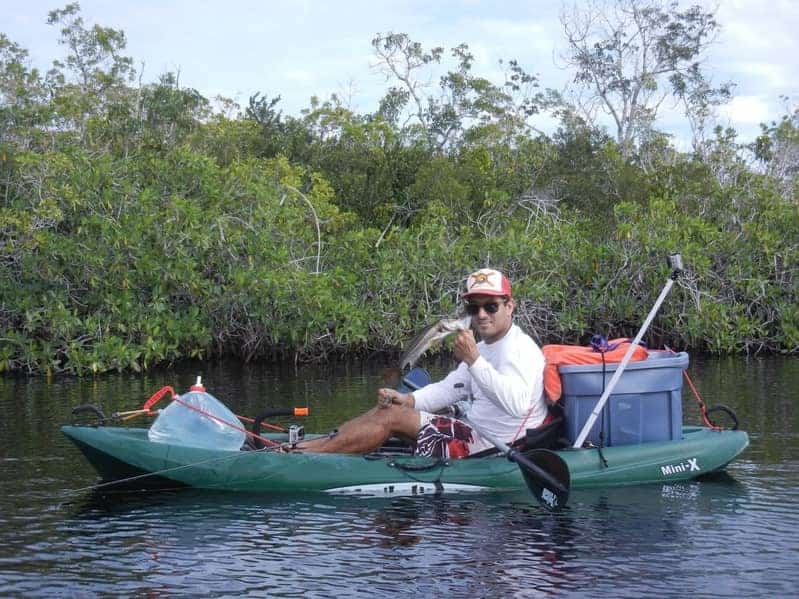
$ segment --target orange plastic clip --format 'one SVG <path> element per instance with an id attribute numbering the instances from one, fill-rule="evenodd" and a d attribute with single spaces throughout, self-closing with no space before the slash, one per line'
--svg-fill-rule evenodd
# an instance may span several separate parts
<path id="1" fill-rule="evenodd" d="M 309 408 L 306 407 L 302 408 L 296 408 L 295 406 L 294 411 L 294 416 L 308 416 L 309 414 Z"/>

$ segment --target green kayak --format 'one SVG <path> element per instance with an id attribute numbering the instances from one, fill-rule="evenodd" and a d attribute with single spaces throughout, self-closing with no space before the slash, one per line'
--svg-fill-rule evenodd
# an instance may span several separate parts
<path id="1" fill-rule="evenodd" d="M 441 460 L 385 451 L 364 455 L 283 453 L 266 450 L 221 450 L 149 441 L 147 429 L 104 426 L 83 426 L 67 425 L 60 430 L 76 444 L 104 480 L 118 480 L 139 477 L 137 481 L 165 480 L 196 488 L 242 492 L 271 493 L 303 493 L 314 492 L 371 496 L 519 490 L 525 486 L 519 467 L 501 456 L 451 460 Z M 567 464 L 573 489 L 607 487 L 690 480 L 722 469 L 748 446 L 747 432 L 686 426 L 680 439 L 605 447 L 601 452 L 595 448 L 560 450 L 556 452 Z M 286 435 L 268 435 L 276 441 L 286 441 Z"/>

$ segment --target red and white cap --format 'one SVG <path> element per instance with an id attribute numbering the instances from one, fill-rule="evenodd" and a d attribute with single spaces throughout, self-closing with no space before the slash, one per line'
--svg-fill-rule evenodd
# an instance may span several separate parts
<path id="1" fill-rule="evenodd" d="M 510 280 L 501 272 L 493 269 L 483 268 L 469 275 L 466 284 L 466 292 L 460 296 L 464 298 L 476 295 L 504 296 L 512 297 L 511 286 Z"/>

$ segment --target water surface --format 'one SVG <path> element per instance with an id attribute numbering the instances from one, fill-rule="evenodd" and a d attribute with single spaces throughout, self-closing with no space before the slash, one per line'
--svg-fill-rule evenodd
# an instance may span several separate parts
<path id="1" fill-rule="evenodd" d="M 304 423 L 309 430 L 326 430 L 373 404 L 381 368 L 370 363 L 314 368 L 189 364 L 140 376 L 124 374 L 90 379 L 0 379 L 0 596 L 297 596 L 468 596 L 472 597 L 595 596 L 631 597 L 652 596 L 797 596 L 796 568 L 799 551 L 799 417 L 796 412 L 799 360 L 780 358 L 696 359 L 689 369 L 707 404 L 724 403 L 734 409 L 752 441 L 750 448 L 722 474 L 701 482 L 573 492 L 568 509 L 554 516 L 537 507 L 525 493 L 380 499 L 242 495 L 185 489 L 139 492 L 91 491 L 97 477 L 78 452 L 57 430 L 76 403 L 98 403 L 107 411 L 135 409 L 163 384 L 185 391 L 200 370 L 210 390 L 240 414 L 254 414 L 265 407 L 309 406 L 312 414 Z M 686 388 L 683 402 L 686 423 L 699 424 L 699 411 Z"/>

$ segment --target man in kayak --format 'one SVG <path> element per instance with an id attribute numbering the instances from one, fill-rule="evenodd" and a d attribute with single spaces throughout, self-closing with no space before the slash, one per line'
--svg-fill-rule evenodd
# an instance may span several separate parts
<path id="1" fill-rule="evenodd" d="M 481 436 L 464 420 L 435 414 L 466 398 L 473 398 L 467 416 L 477 429 L 496 439 L 511 443 L 527 428 L 538 427 L 547 415 L 543 379 L 545 361 L 539 346 L 511 320 L 515 308 L 510 280 L 498 270 L 482 269 L 469 275 L 464 293 L 465 311 L 472 316 L 472 326 L 482 338 L 478 344 L 472 330 L 459 330 L 452 349 L 460 365 L 442 380 L 410 393 L 385 388 L 378 390 L 378 406 L 343 424 L 333 436 L 299 442 L 295 448 L 301 451 L 327 453 L 366 453 L 376 450 L 393 434 L 416 442 L 416 454 L 446 458 L 462 458 L 493 448 L 493 444 Z"/>

